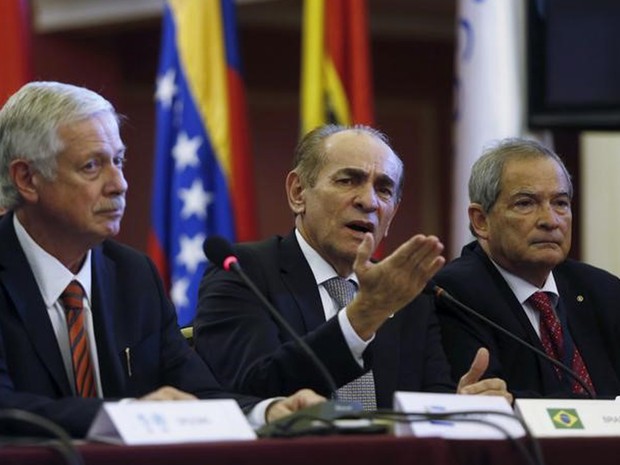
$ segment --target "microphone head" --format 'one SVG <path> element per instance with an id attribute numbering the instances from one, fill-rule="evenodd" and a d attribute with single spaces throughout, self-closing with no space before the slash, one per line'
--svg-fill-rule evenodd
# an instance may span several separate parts
<path id="1" fill-rule="evenodd" d="M 232 246 L 228 240 L 223 237 L 214 235 L 207 238 L 203 244 L 203 249 L 206 256 L 212 263 L 228 272 L 232 265 L 238 261 L 234 253 Z"/>

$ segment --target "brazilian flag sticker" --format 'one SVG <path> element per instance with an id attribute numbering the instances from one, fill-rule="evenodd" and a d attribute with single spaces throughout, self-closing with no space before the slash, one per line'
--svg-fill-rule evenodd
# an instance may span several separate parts
<path id="1" fill-rule="evenodd" d="M 553 424 L 556 429 L 585 429 L 575 409 L 553 409 L 549 408 L 547 411 L 550 418 Z"/>

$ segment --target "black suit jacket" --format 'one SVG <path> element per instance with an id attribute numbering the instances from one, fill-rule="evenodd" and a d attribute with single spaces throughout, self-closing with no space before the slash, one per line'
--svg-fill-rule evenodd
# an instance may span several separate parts
<path id="1" fill-rule="evenodd" d="M 202 281 L 199 292 L 199 306 L 194 326 L 196 350 L 208 363 L 222 384 L 239 391 L 260 396 L 286 395 L 302 387 L 311 387 L 327 396 L 329 387 L 318 371 L 285 331 L 281 330 L 265 308 L 235 274 L 215 269 L 208 269 Z M 360 376 L 364 371 L 352 357 L 336 317 L 326 321 L 315 279 L 293 233 L 284 238 L 277 236 L 262 242 L 235 246 L 240 264 L 260 290 L 292 327 L 311 347 L 335 379 L 336 384 L 340 386 Z M 445 356 L 441 348 L 440 333 L 431 298 L 422 295 L 383 324 L 364 355 L 366 369 L 373 367 L 378 407 L 392 407 L 393 391 L 454 391 Z"/>
<path id="2" fill-rule="evenodd" d="M 619 330 L 620 304 L 620 279 L 600 269 L 572 260 L 567 260 L 553 270 L 560 297 L 559 311 L 566 320 L 570 334 L 586 365 L 598 396 L 606 397 L 620 394 L 620 334 Z M 487 377 L 497 376 L 506 380 L 509 389 L 518 397 L 566 397 L 572 395 L 567 384 L 559 381 L 551 364 L 543 360 L 528 349 L 462 311 L 450 309 L 446 304 L 439 304 L 438 309 L 442 330 L 444 347 L 452 366 L 454 377 L 466 372 L 471 355 L 481 346 L 487 347 L 492 355 Z M 463 248 L 461 257 L 446 265 L 435 277 L 437 283 L 459 300 L 543 351 L 540 340 L 517 299 L 506 282 L 476 241 Z"/>
<path id="3" fill-rule="evenodd" d="M 208 368 L 183 339 L 178 328 L 174 309 L 166 297 L 159 277 L 151 261 L 144 255 L 113 241 L 106 241 L 92 251 L 92 308 L 102 387 L 105 398 L 140 397 L 164 385 L 170 385 L 202 397 L 236 397 L 224 393 Z M 17 239 L 12 222 L 12 214 L 7 214 L 0 223 L 0 408 L 18 408 L 40 414 L 56 422 L 75 436 L 84 436 L 103 400 L 99 399 L 81 399 L 73 396 L 47 310 L 30 267 Z M 252 406 L 258 399 L 243 396 L 236 396 L 242 406 Z M 128 376 L 125 348 L 130 348 L 132 376 Z"/>

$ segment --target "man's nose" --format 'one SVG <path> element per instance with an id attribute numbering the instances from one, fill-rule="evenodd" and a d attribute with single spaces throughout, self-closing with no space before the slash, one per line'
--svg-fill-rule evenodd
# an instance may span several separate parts
<path id="1" fill-rule="evenodd" d="M 559 226 L 559 213 L 554 210 L 552 203 L 545 203 L 540 207 L 539 225 L 544 227 L 553 228 Z"/>
<path id="2" fill-rule="evenodd" d="M 108 179 L 106 184 L 107 192 L 119 195 L 121 194 L 125 194 L 128 188 L 128 184 L 124 176 L 124 172 L 121 168 L 114 166 L 109 166 Z"/>
<path id="3" fill-rule="evenodd" d="M 367 211 L 375 211 L 378 207 L 378 198 L 376 190 L 372 184 L 368 183 L 360 187 L 357 193 L 356 200 L 356 205 L 363 209 Z"/>

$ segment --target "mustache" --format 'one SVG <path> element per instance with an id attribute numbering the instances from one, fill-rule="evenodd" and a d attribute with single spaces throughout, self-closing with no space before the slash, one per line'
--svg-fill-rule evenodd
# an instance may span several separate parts
<path id="1" fill-rule="evenodd" d="M 124 210 L 126 205 L 125 196 L 120 196 L 110 199 L 108 199 L 103 203 L 96 208 L 96 213 L 104 212 L 109 211 L 113 211 Z"/>

